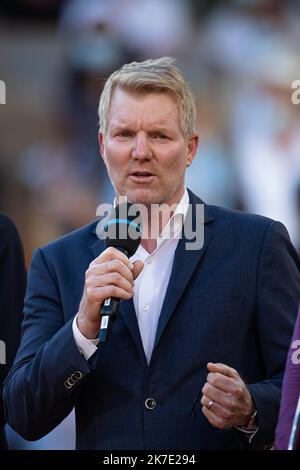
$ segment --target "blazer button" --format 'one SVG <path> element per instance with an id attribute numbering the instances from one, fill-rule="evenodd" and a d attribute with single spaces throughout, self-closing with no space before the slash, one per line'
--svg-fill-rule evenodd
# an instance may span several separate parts
<path id="1" fill-rule="evenodd" d="M 74 372 L 71 376 L 71 379 L 75 382 L 76 382 L 82 378 L 82 373 L 79 371 Z"/>
<path id="2" fill-rule="evenodd" d="M 150 410 L 151 410 L 155 409 L 157 404 L 155 399 L 151 398 L 147 398 L 145 401 L 145 407 Z"/>
<path id="3" fill-rule="evenodd" d="M 72 380 L 70 376 L 64 383 L 64 384 L 67 389 L 71 389 L 74 384 L 73 380 L 72 382 L 71 380 Z"/>

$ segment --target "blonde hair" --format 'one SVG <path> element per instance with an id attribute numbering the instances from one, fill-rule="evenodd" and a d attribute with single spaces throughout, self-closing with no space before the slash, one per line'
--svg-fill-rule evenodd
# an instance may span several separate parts
<path id="1" fill-rule="evenodd" d="M 182 74 L 174 64 L 176 59 L 169 57 L 164 57 L 157 59 L 149 59 L 142 62 L 133 62 L 124 65 L 118 70 L 113 73 L 107 80 L 101 95 L 98 110 L 100 131 L 105 135 L 107 130 L 109 110 L 112 97 L 114 90 L 118 87 L 126 91 L 137 93 L 155 93 L 164 92 L 172 94 L 177 100 L 179 111 L 180 124 L 184 137 L 187 139 L 196 132 L 196 109 L 195 98 L 188 84 L 185 80 Z"/>

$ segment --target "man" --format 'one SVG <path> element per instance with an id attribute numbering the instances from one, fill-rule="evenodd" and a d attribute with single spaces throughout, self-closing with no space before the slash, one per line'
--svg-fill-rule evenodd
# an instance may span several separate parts
<path id="1" fill-rule="evenodd" d="M 191 213 L 194 226 L 200 198 L 185 189 L 184 176 L 196 153 L 198 137 L 195 127 L 196 114 L 193 94 L 170 58 L 127 64 L 110 76 L 102 94 L 99 107 L 100 125 L 99 139 L 102 156 L 117 196 L 126 196 L 130 202 L 142 204 L 149 208 L 156 204 L 166 207 L 176 205 L 172 218 L 148 238 L 144 237 L 135 255 L 130 259 L 114 248 L 106 249 L 102 240 L 97 239 L 95 222 L 37 251 L 32 260 L 25 303 L 25 317 L 22 342 L 14 365 L 6 382 L 5 397 L 8 420 L 11 426 L 27 439 L 37 439 L 52 430 L 76 406 L 77 449 L 233 449 L 272 445 L 279 403 L 283 369 L 300 295 L 299 261 L 283 225 L 265 218 L 205 205 L 204 244 L 202 248 L 187 250 L 185 236 L 178 240 L 178 233 L 184 233 L 185 222 Z M 104 300 L 110 297 L 122 298 L 119 317 L 108 342 L 98 344 L 100 322 L 99 310 Z M 151 212 L 146 221 L 154 227 L 157 218 Z M 171 237 L 164 235 L 172 224 Z"/>
<path id="2" fill-rule="evenodd" d="M 20 339 L 23 304 L 26 284 L 26 272 L 24 260 L 23 250 L 19 236 L 13 222 L 6 216 L 0 213 L 0 357 L 0 383 L 1 391 L 4 380 L 13 362 L 19 343 Z M 1 393 L 0 410 L 0 449 L 6 449 L 7 445 L 4 430 L 5 421 L 3 401 Z"/>

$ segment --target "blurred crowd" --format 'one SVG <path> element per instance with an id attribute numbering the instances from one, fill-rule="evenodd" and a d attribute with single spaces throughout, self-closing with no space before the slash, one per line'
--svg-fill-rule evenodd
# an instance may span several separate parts
<path id="1" fill-rule="evenodd" d="M 27 264 L 34 249 L 96 218 L 96 209 L 99 204 L 112 201 L 113 192 L 100 156 L 97 138 L 98 123 L 97 112 L 99 97 L 106 77 L 125 62 L 168 55 L 175 56 L 197 97 L 200 139 L 198 154 L 187 174 L 186 184 L 206 202 L 265 215 L 285 223 L 296 247 L 300 251 L 300 106 L 292 103 L 293 82 L 300 79 L 300 3 L 296 0 L 234 0 L 228 1 L 168 0 L 2 0 L 0 8 L 0 79 L 6 82 L 6 105 L 0 105 L 0 210 L 7 213 L 16 223 L 24 244 Z M 68 429 L 69 442 L 64 431 L 55 439 L 45 441 L 50 448 L 72 448 L 73 417 L 61 429 Z M 22 446 L 16 437 L 10 434 L 15 447 Z"/>

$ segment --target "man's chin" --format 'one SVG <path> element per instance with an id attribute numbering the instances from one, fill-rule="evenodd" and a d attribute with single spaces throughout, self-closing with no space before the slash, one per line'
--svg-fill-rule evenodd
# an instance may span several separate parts
<path id="1" fill-rule="evenodd" d="M 159 204 L 161 203 L 161 199 L 158 194 L 154 191 L 144 190 L 145 189 L 140 189 L 138 190 L 129 190 L 127 193 L 127 197 L 129 202 L 136 204 L 142 204 L 146 206 L 148 206 L 152 204 Z"/>

